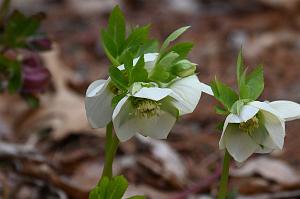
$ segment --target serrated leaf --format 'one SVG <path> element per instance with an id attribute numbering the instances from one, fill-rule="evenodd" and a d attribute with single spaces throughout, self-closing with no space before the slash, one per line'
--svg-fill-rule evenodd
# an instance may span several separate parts
<path id="1" fill-rule="evenodd" d="M 132 81 L 130 81 L 130 85 L 135 82 L 148 82 L 148 73 L 146 69 L 145 70 L 145 65 L 144 56 L 140 56 L 139 60 L 138 61 L 135 65 L 132 70 L 131 77 Z"/>
<path id="2" fill-rule="evenodd" d="M 169 45 L 170 43 L 176 39 L 186 31 L 190 26 L 185 26 L 187 27 L 183 27 L 178 29 L 169 35 L 167 38 L 163 43 L 161 48 L 160 53 L 163 53 Z"/>
<path id="3" fill-rule="evenodd" d="M 109 68 L 109 76 L 111 77 L 112 81 L 117 87 L 118 88 L 122 90 L 127 90 L 128 85 L 128 81 L 127 80 L 124 76 L 122 72 L 123 71 L 121 71 L 116 67 L 113 66 Z"/>
<path id="4" fill-rule="evenodd" d="M 116 44 L 117 48 L 116 47 L 117 55 L 120 55 L 123 50 L 125 43 L 126 30 L 125 19 L 123 14 L 119 6 L 115 6 L 109 18 L 109 21 L 107 31 L 111 36 L 113 40 Z"/>
<path id="5" fill-rule="evenodd" d="M 264 83 L 263 68 L 262 66 L 258 66 L 248 75 L 247 75 L 245 80 L 240 89 L 240 98 L 243 99 L 248 99 L 255 100 L 260 96 L 264 89 Z"/>
<path id="6" fill-rule="evenodd" d="M 216 79 L 215 78 L 215 82 L 214 80 L 211 84 L 212 91 L 213 90 L 214 96 L 229 112 L 232 106 L 239 98 L 235 91 L 233 90 L 228 86 L 224 84 Z"/>

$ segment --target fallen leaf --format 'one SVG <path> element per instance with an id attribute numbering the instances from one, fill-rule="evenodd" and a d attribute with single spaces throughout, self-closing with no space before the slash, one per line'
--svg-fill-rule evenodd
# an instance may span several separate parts
<path id="1" fill-rule="evenodd" d="M 299 175 L 295 171 L 295 170 L 286 163 L 280 160 L 277 160 L 269 158 L 268 158 L 263 157 L 259 158 L 247 161 L 243 166 L 237 169 L 233 169 L 231 172 L 231 175 L 237 177 L 249 177 L 258 174 L 265 178 L 266 179 L 274 181 L 279 184 L 285 186 L 292 186 L 299 185 L 300 181 Z"/>

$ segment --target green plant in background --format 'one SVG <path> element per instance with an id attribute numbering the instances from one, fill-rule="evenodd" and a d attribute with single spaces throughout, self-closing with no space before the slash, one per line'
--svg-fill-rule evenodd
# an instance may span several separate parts
<path id="1" fill-rule="evenodd" d="M 285 134 L 285 121 L 288 121 L 300 118 L 300 105 L 294 102 L 281 100 L 272 102 L 265 101 L 265 102 L 256 101 L 263 91 L 264 87 L 263 66 L 257 66 L 251 73 L 247 73 L 247 68 L 245 68 L 242 51 L 240 51 L 237 61 L 237 76 L 238 92 L 216 79 L 211 84 L 214 96 L 223 106 L 222 108 L 216 106 L 216 113 L 227 116 L 223 125 L 223 132 L 219 144 L 219 148 L 225 150 L 222 175 L 220 185 L 220 189 L 218 199 L 222 199 L 226 198 L 230 159 L 231 157 L 238 162 L 243 162 L 254 153 L 269 153 L 276 149 L 282 149 L 283 147 Z"/>
<path id="2" fill-rule="evenodd" d="M 185 42 L 169 45 L 190 27 L 184 27 L 177 30 L 168 36 L 161 46 L 160 50 L 157 50 L 157 42 L 148 38 L 149 26 L 138 27 L 134 28 L 126 36 L 126 30 L 125 19 L 120 9 L 117 5 L 112 12 L 109 21 L 107 29 L 101 29 L 101 35 L 102 43 L 107 56 L 112 64 L 109 68 L 109 78 L 106 80 L 97 80 L 91 84 L 87 90 L 85 102 L 87 117 L 92 127 L 97 128 L 106 127 L 105 163 L 101 179 L 98 185 L 91 193 L 90 197 L 108 198 L 113 196 L 107 196 L 99 195 L 101 191 L 94 190 L 103 190 L 103 186 L 109 182 L 114 183 L 112 171 L 112 163 L 120 141 L 126 141 L 136 134 L 140 134 L 144 136 L 159 139 L 165 139 L 168 135 L 179 116 L 193 112 L 200 98 L 202 92 L 212 95 L 212 91 L 210 87 L 200 82 L 195 73 L 196 65 L 187 59 L 187 55 L 194 45 L 191 43 Z"/>
<path id="3" fill-rule="evenodd" d="M 0 82 L 0 87 L 2 92 L 7 90 L 10 94 L 19 93 L 31 106 L 36 107 L 38 104 L 37 94 L 46 90 L 50 81 L 50 73 L 43 65 L 41 59 L 38 54 L 39 51 L 48 50 L 51 48 L 51 43 L 45 34 L 41 34 L 39 31 L 40 24 L 45 15 L 40 13 L 30 16 L 26 16 L 18 10 L 10 12 L 10 0 L 4 0 L 0 6 Z"/>

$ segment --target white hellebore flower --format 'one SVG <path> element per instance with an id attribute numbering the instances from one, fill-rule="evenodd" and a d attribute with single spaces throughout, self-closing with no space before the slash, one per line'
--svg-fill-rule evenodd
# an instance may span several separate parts
<path id="1" fill-rule="evenodd" d="M 199 101 L 202 92 L 203 92 L 213 95 L 211 88 L 207 85 L 200 82 L 195 74 L 184 78 L 178 78 L 171 83 L 167 88 L 159 88 L 156 83 L 148 83 L 136 82 L 131 88 L 127 95 L 122 99 L 113 110 L 111 103 L 112 98 L 117 94 L 118 90 L 110 83 L 110 79 L 106 80 L 98 80 L 92 83 L 87 89 L 85 102 L 87 118 L 93 128 L 101 128 L 106 126 L 112 119 L 115 130 L 118 137 L 122 142 L 127 140 L 137 133 L 154 138 L 161 139 L 165 139 L 179 116 L 193 112 Z M 152 69 L 158 54 L 156 53 L 144 54 L 145 67 L 148 72 Z M 121 71 L 125 67 L 122 65 L 118 67 Z M 137 64 L 138 58 L 133 61 L 133 64 Z"/>
<path id="2" fill-rule="evenodd" d="M 254 101 L 247 104 L 242 107 L 239 114 L 229 114 L 226 119 L 224 125 L 221 139 L 219 143 L 220 149 L 227 149 L 231 156 L 238 162 L 243 162 L 254 153 L 268 153 L 276 149 L 281 149 L 283 148 L 285 133 L 285 121 L 288 121 L 300 118 L 300 104 L 289 101 L 284 101 L 264 102 Z"/>

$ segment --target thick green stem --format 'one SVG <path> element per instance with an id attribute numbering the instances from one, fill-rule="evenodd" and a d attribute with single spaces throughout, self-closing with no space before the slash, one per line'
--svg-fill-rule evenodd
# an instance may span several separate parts
<path id="1" fill-rule="evenodd" d="M 227 194 L 227 189 L 229 173 L 230 161 L 231 157 L 227 150 L 225 150 L 225 154 L 224 157 L 222 173 L 220 183 L 219 191 L 218 195 L 218 199 L 225 199 Z"/>
<path id="2" fill-rule="evenodd" d="M 117 137 L 113 134 L 113 126 L 111 121 L 107 126 L 106 129 L 106 134 L 105 153 L 105 161 L 103 170 L 102 175 L 100 180 L 104 177 L 112 178 L 113 174 L 112 173 L 112 168 L 113 162 L 116 152 L 118 148 L 119 141 Z"/>

